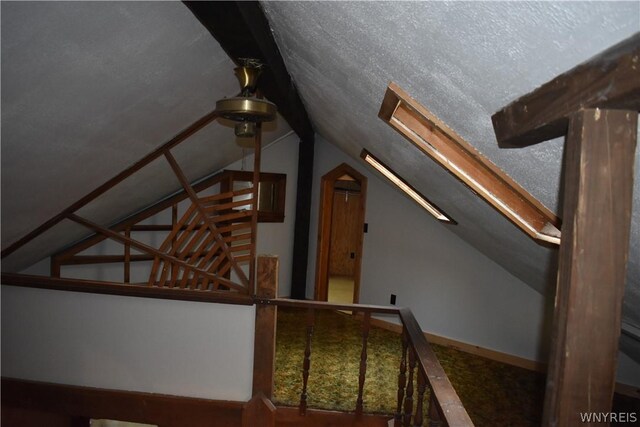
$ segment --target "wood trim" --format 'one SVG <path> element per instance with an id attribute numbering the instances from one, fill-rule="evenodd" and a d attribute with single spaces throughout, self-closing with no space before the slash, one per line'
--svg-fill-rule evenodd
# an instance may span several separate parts
<path id="1" fill-rule="evenodd" d="M 532 360 L 468 343 L 424 331 L 422 331 L 428 342 L 446 347 L 451 348 L 499 362 L 529 370 L 542 373 L 546 372 L 546 363 Z M 402 334 L 402 325 L 374 317 L 371 321 L 372 326 L 378 327 L 398 334 Z M 362 320 L 362 315 L 358 314 L 357 317 Z"/>
<path id="2" fill-rule="evenodd" d="M 394 83 L 389 84 L 378 116 L 424 153 L 476 193 L 492 207 L 538 243 L 548 244 L 560 244 L 560 219 L 492 162 Z"/>
<path id="3" fill-rule="evenodd" d="M 182 260 L 167 254 L 147 245 L 119 234 L 73 214 L 69 214 L 68 219 L 78 223 L 104 235 L 122 243 L 129 243 L 132 247 L 162 259 L 166 262 L 175 264 L 192 271 L 196 272 L 201 276 L 205 277 L 215 282 L 219 282 L 224 285 L 242 292 L 247 292 L 247 289 L 227 279 L 196 267 Z"/>
<path id="4" fill-rule="evenodd" d="M 285 218 L 286 187 L 287 175 L 279 173 L 260 172 L 259 183 L 273 183 L 276 187 L 277 198 L 275 202 L 276 207 L 276 211 L 260 211 L 259 201 L 256 197 L 258 209 L 258 223 L 273 222 L 284 222 Z M 253 182 L 253 171 L 224 170 L 229 176 L 229 182 L 238 181 Z M 241 201 L 233 203 L 243 203 Z M 233 188 L 232 184 L 229 188 Z"/>
<path id="5" fill-rule="evenodd" d="M 571 115 L 565 159 L 564 215 L 567 219 L 560 251 L 550 358 L 543 419 L 543 425 L 573 426 L 580 422 L 578 412 L 610 413 L 614 390 L 621 323 L 622 300 L 624 292 L 629 245 L 638 114 L 637 111 L 586 109 Z"/>
<path id="6" fill-rule="evenodd" d="M 131 263 L 131 247 L 129 243 L 124 244 L 124 272 L 123 283 L 130 283 Z M 126 227 L 125 232 L 125 237 L 131 238 L 131 229 Z"/>
<path id="7" fill-rule="evenodd" d="M 281 298 L 275 299 L 264 299 L 256 298 L 255 302 L 258 304 L 274 305 L 282 307 L 302 308 L 307 309 L 311 308 L 316 309 L 335 310 L 339 310 L 359 312 L 367 312 L 385 314 L 398 314 L 400 309 L 390 306 L 384 306 L 357 304 L 336 304 L 323 301 L 307 300 L 297 300 Z"/>
<path id="8" fill-rule="evenodd" d="M 167 150 L 164 154 L 173 171 L 194 205 L 216 241 L 228 260 L 241 282 L 247 287 L 246 291 L 250 294 L 249 285 L 249 280 L 236 261 L 233 254 L 216 225 L 207 214 L 195 191 L 184 174 L 173 155 Z M 223 278 L 217 278 L 223 284 L 232 288 L 241 288 L 235 283 Z M 203 270 L 197 269 L 192 267 L 191 269 L 201 274 L 206 273 L 211 274 Z M 252 226 L 253 240 L 255 242 L 255 234 Z M 216 275 L 210 275 L 214 277 L 204 276 L 214 279 Z"/>
<path id="9" fill-rule="evenodd" d="M 43 276 L 37 276 L 12 273 L 1 273 L 1 285 L 80 292 L 138 297 L 217 303 L 243 305 L 253 305 L 254 301 L 250 296 L 241 293 L 228 291 L 209 291 L 151 286 L 144 284 L 130 284 L 62 278 L 54 278 Z"/>
<path id="10" fill-rule="evenodd" d="M 262 148 L 262 123 L 256 123 L 256 132 L 254 138 L 254 158 L 252 176 L 252 205 L 250 221 L 251 225 L 251 237 L 249 249 L 249 254 L 251 261 L 249 265 L 249 278 L 247 284 L 250 293 L 258 293 L 258 284 L 256 278 L 257 274 L 256 267 L 257 262 L 256 258 L 258 230 L 258 201 Z M 273 287 L 277 292 L 277 261 L 276 264 L 275 283 L 273 283 L 266 277 L 267 282 L 266 286 Z M 275 328 L 274 331 L 274 341 L 273 350 L 275 359 Z M 272 398 L 272 392 L 264 393 L 268 398 Z M 237 267 L 236 272 L 239 268 L 236 263 L 233 267 Z M 266 264 L 262 267 L 268 268 Z M 230 189 L 233 190 L 233 184 Z"/>
<path id="11" fill-rule="evenodd" d="M 278 406 L 276 414 L 276 425 L 298 427 L 302 426 L 313 427 L 388 427 L 388 422 L 391 418 L 391 415 L 379 415 L 365 414 L 358 416 L 354 413 L 307 409 L 305 415 L 301 415 L 298 408 L 286 407 Z"/>
<path id="12" fill-rule="evenodd" d="M 111 226 L 110 229 L 117 232 L 122 231 L 128 227 L 132 227 L 132 231 L 173 231 L 173 226 L 153 225 L 137 225 L 135 224 L 146 219 L 166 209 L 171 208 L 187 198 L 189 196 L 183 188 L 169 197 Z M 61 260 L 68 258 L 106 239 L 102 234 L 97 233 L 63 250 L 52 256 L 52 260 L 55 258 Z M 199 192 L 224 180 L 225 176 L 225 172 L 220 172 L 205 178 L 192 185 L 194 191 Z"/>
<path id="13" fill-rule="evenodd" d="M 365 213 L 366 207 L 367 178 L 348 164 L 343 163 L 324 175 L 321 180 L 318 235 L 316 261 L 315 299 L 321 301 L 327 301 L 328 285 L 328 276 L 333 205 L 333 194 L 335 181 L 345 174 L 352 176 L 361 186 L 359 218 L 356 225 L 360 230 L 358 240 L 356 244 L 356 257 L 354 269 L 354 303 L 359 302 L 362 257 L 364 234 Z"/>
<path id="14" fill-rule="evenodd" d="M 379 173 L 383 173 L 377 167 L 371 164 L 367 160 L 368 157 L 372 159 L 381 166 L 393 175 L 404 185 L 414 192 L 436 211 L 437 211 L 446 218 L 440 218 L 429 211 L 428 212 L 438 220 L 444 224 L 453 225 L 457 225 L 457 222 L 449 215 L 438 206 L 416 189 L 391 168 L 383 162 L 376 156 L 364 148 L 361 152 L 360 156 L 369 166 L 374 168 Z M 402 190 L 419 206 L 424 209 L 424 207 L 410 196 L 405 190 L 383 174 L 385 178 Z"/>
<path id="15" fill-rule="evenodd" d="M 486 348 L 439 335 L 423 331 L 428 342 L 446 347 L 451 348 L 498 362 L 536 372 L 545 374 L 547 371 L 547 362 L 533 360 L 510 354 Z M 402 325 L 381 319 L 372 317 L 370 325 L 396 333 L 400 335 L 403 329 Z M 638 399 L 640 399 L 640 387 L 617 382 L 615 389 L 615 393 Z M 361 320 L 363 317 L 361 313 L 357 313 L 356 317 Z"/>
<path id="16" fill-rule="evenodd" d="M 640 32 L 628 38 L 574 68 L 539 87 L 532 92 L 521 97 L 493 115 L 492 120 L 498 143 L 501 147 L 521 147 L 537 143 L 564 135 L 567 131 L 570 115 L 582 108 L 596 108 L 640 111 L 640 69 L 637 64 L 640 53 Z"/>
<path id="17" fill-rule="evenodd" d="M 276 408 L 269 398 L 267 398 L 263 393 L 256 393 L 248 403 L 243 406 L 242 421 L 242 427 L 275 427 Z"/>
<path id="18" fill-rule="evenodd" d="M 431 388 L 431 395 L 435 396 L 435 400 L 440 410 L 441 415 L 447 425 L 459 427 L 474 425 L 466 411 L 437 358 L 430 347 L 428 342 L 424 336 L 420 327 L 410 309 L 406 308 L 400 308 L 399 313 L 407 334 L 410 344 L 415 353 L 419 369 L 423 371 Z"/>
<path id="19" fill-rule="evenodd" d="M 73 416 L 100 419 L 111 419 L 158 425 L 164 427 L 210 427 L 214 419 L 216 427 L 236 427 L 242 425 L 243 402 L 213 400 L 148 393 L 93 388 L 23 380 L 3 377 L 1 381 L 2 406 L 22 408 L 33 411 L 42 411 Z"/>
<path id="20" fill-rule="evenodd" d="M 9 246 L 1 252 L 0 258 L 4 258 L 65 218 L 90 202 L 142 168 L 161 156 L 168 150 L 179 144 L 206 126 L 218 117 L 215 110 L 202 117 L 180 132 L 167 142 L 91 192 L 56 215 L 32 231 Z"/>
<path id="21" fill-rule="evenodd" d="M 277 306 L 260 304 L 256 308 L 254 350 L 253 385 L 253 395 L 261 394 L 270 400 L 273 396 L 275 364 L 276 338 L 277 314 Z M 279 261 L 278 256 L 267 256 L 263 255 L 258 257 L 257 264 L 256 298 L 273 298 L 277 297 L 278 285 Z"/>

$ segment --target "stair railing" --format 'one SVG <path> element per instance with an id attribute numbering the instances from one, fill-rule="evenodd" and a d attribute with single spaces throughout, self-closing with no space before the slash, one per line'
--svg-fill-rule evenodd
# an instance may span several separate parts
<path id="1" fill-rule="evenodd" d="M 410 309 L 382 306 L 354 304 L 334 304 L 325 302 L 282 299 L 256 299 L 257 304 L 306 309 L 306 338 L 302 368 L 302 386 L 298 407 L 300 415 L 305 415 L 308 408 L 308 392 L 307 388 L 309 376 L 312 369 L 312 343 L 316 322 L 316 313 L 320 310 L 343 310 L 362 315 L 361 335 L 362 339 L 358 380 L 358 392 L 354 399 L 354 411 L 356 418 L 363 415 L 363 394 L 367 371 L 368 341 L 372 315 L 381 314 L 397 314 L 402 322 L 402 354 L 398 378 L 397 405 L 394 417 L 394 427 L 416 427 L 425 425 L 427 418 L 429 427 L 449 426 L 454 427 L 465 427 L 474 425 Z M 429 390 L 428 414 L 424 413 L 426 389 Z"/>

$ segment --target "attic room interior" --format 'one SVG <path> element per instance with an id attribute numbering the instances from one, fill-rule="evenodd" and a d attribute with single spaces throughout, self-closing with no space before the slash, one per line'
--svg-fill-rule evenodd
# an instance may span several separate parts
<path id="1" fill-rule="evenodd" d="M 640 421 L 640 184 L 637 118 L 640 110 L 640 2 L 270 2 L 1 2 L 1 316 L 2 424 L 8 426 L 429 426 L 632 425 Z M 482 406 L 469 396 L 469 388 L 477 388 Z M 497 384 L 499 394 L 487 394 L 487 383 Z M 535 382 L 531 395 L 521 389 Z"/>

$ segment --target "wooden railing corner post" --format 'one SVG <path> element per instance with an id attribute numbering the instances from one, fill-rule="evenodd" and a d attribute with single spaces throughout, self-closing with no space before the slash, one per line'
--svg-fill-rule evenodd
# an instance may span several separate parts
<path id="1" fill-rule="evenodd" d="M 269 304 L 256 304 L 256 311 L 254 350 L 253 387 L 253 395 L 261 393 L 268 399 L 273 398 L 275 358 L 275 347 L 277 312 L 277 306 Z M 267 255 L 259 255 L 257 261 L 256 299 L 274 299 L 277 295 L 279 261 L 277 256 Z"/>
<path id="2" fill-rule="evenodd" d="M 275 427 L 275 418 L 276 408 L 269 398 L 268 398 L 261 392 L 254 395 L 250 401 L 243 405 L 242 416 L 242 427 Z"/>

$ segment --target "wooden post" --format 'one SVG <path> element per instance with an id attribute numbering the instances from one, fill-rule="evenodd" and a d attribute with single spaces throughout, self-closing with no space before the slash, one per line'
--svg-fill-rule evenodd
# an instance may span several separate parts
<path id="1" fill-rule="evenodd" d="M 275 426 L 275 417 L 276 409 L 272 402 L 263 393 L 258 393 L 246 404 L 243 406 L 242 421 L 242 427 L 271 427 Z"/>
<path id="2" fill-rule="evenodd" d="M 610 413 L 615 381 L 616 362 L 621 323 L 621 306 L 625 280 L 626 262 L 628 257 L 634 162 L 637 131 L 637 111 L 586 109 L 573 114 L 570 118 L 565 169 L 564 219 L 555 307 L 555 322 L 546 391 L 543 426 L 573 426 L 581 423 L 580 413 Z"/>
<path id="3" fill-rule="evenodd" d="M 256 281 L 256 262 L 257 240 L 257 231 L 259 204 L 260 165 L 261 159 L 261 145 L 262 127 L 261 123 L 256 123 L 256 131 L 254 139 L 254 160 L 252 178 L 252 201 L 251 224 L 250 260 L 249 269 L 249 280 L 248 285 L 249 289 L 255 288 L 257 293 L 258 284 Z M 275 294 L 270 298 L 276 298 Z M 233 184 L 231 189 L 233 192 Z"/>
<path id="4" fill-rule="evenodd" d="M 131 251 L 131 247 L 129 243 L 124 243 L 124 272 L 123 283 L 130 283 L 130 271 Z M 128 226 L 125 230 L 125 237 L 131 238 L 131 228 Z"/>
<path id="5" fill-rule="evenodd" d="M 256 315 L 254 349 L 253 394 L 262 393 L 267 399 L 271 399 L 273 395 L 275 358 L 275 348 L 277 309 L 276 305 L 257 304 L 256 309 Z M 263 299 L 271 299 L 277 296 L 279 261 L 277 256 L 259 255 L 257 262 L 257 276 L 256 297 Z"/>

